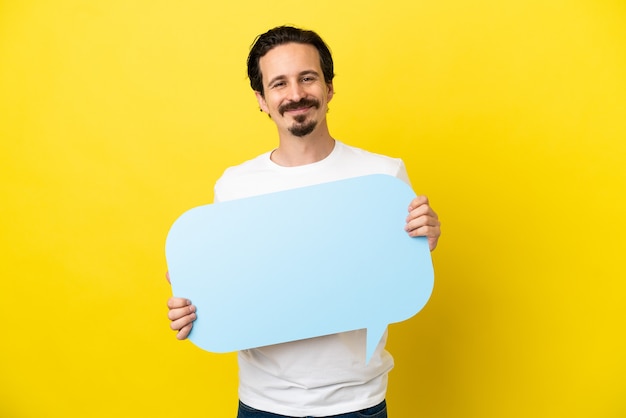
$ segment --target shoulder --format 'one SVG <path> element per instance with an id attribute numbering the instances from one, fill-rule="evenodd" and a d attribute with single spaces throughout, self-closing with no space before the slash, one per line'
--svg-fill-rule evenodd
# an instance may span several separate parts
<path id="1" fill-rule="evenodd" d="M 400 178 L 410 184 L 404 163 L 402 159 L 372 152 L 356 147 L 347 145 L 338 141 L 337 144 L 340 148 L 339 158 L 342 165 L 349 166 L 354 170 L 361 171 L 360 175 L 379 173 L 391 175 Z"/>
<path id="2" fill-rule="evenodd" d="M 236 178 L 240 176 L 244 176 L 255 173 L 266 168 L 269 160 L 269 156 L 272 152 L 266 152 L 252 159 L 243 162 L 243 163 L 233 166 L 227 168 L 222 175 L 218 181 L 218 182 L 228 180 L 232 178 Z"/>
<path id="3" fill-rule="evenodd" d="M 222 175 L 215 184 L 215 201 L 230 200 L 231 191 L 239 190 L 244 185 L 248 185 L 252 183 L 250 180 L 257 177 L 261 173 L 268 170 L 268 164 L 270 151 L 237 165 L 229 167 L 224 171 Z M 246 194 L 247 190 L 242 193 Z"/>
<path id="4" fill-rule="evenodd" d="M 402 162 L 401 158 L 396 158 L 381 154 L 376 153 L 360 148 L 348 145 L 337 141 L 337 146 L 340 147 L 342 158 L 358 161 L 362 161 L 395 167 L 399 166 Z"/>

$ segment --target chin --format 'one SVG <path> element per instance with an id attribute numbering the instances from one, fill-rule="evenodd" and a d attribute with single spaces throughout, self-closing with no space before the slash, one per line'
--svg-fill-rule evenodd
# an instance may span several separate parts
<path id="1" fill-rule="evenodd" d="M 295 125 L 289 128 L 289 132 L 293 135 L 297 137 L 304 137 L 312 133 L 315 129 L 317 125 L 317 121 L 313 121 L 305 124 L 301 124 Z"/>

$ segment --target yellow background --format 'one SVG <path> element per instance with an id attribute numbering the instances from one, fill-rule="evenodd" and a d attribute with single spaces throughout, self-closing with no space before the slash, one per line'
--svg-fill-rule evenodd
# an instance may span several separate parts
<path id="1" fill-rule="evenodd" d="M 1 418 L 168 416 L 234 417 L 236 408 L 236 363 L 234 354 L 211 354 L 174 339 L 167 322 L 164 241 L 171 223 L 186 209 L 212 201 L 212 185 L 225 168 L 272 148 L 276 143 L 275 127 L 258 109 L 246 78 L 245 59 L 254 36 L 275 25 L 290 23 L 316 30 L 329 42 L 336 59 L 335 95 L 329 115 L 332 134 L 344 142 L 405 159 L 416 192 L 428 195 L 443 221 L 443 237 L 434 257 L 437 283 L 430 303 L 415 319 L 391 326 L 389 347 L 396 359 L 388 396 L 391 417 L 626 417 L 626 316 L 624 250 L 626 193 L 626 4 L 621 0 L 536 0 L 313 2 L 110 0 L 4 1 L 0 1 L 0 186 L 1 280 L 0 413 Z"/>

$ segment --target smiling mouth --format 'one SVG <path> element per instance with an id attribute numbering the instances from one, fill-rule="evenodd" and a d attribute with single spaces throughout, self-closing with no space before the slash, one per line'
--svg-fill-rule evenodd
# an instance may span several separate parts
<path id="1" fill-rule="evenodd" d="M 302 99 L 301 101 L 285 104 L 279 108 L 279 112 L 282 116 L 286 112 L 293 114 L 300 114 L 305 113 L 312 108 L 319 108 L 319 102 L 315 100 L 311 99 Z"/>
<path id="2" fill-rule="evenodd" d="M 306 113 L 306 112 L 312 108 L 312 106 L 308 106 L 310 107 L 302 107 L 294 109 L 290 109 L 286 110 L 287 113 L 296 114 Z"/>

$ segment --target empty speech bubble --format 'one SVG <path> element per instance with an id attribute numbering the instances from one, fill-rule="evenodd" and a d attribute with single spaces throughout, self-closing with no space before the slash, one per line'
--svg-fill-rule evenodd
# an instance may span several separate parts
<path id="1" fill-rule="evenodd" d="M 416 195 L 406 183 L 389 175 L 371 175 L 197 207 L 185 212 L 172 226 L 166 239 L 166 257 L 174 295 L 191 299 L 197 309 L 197 317 L 189 338 L 195 345 L 212 352 L 228 352 L 367 328 L 367 346 L 364 350 L 366 361 L 370 359 L 388 324 L 406 320 L 421 310 L 431 295 L 434 279 L 431 257 L 426 237 L 411 238 L 404 230 L 408 204 Z"/>

